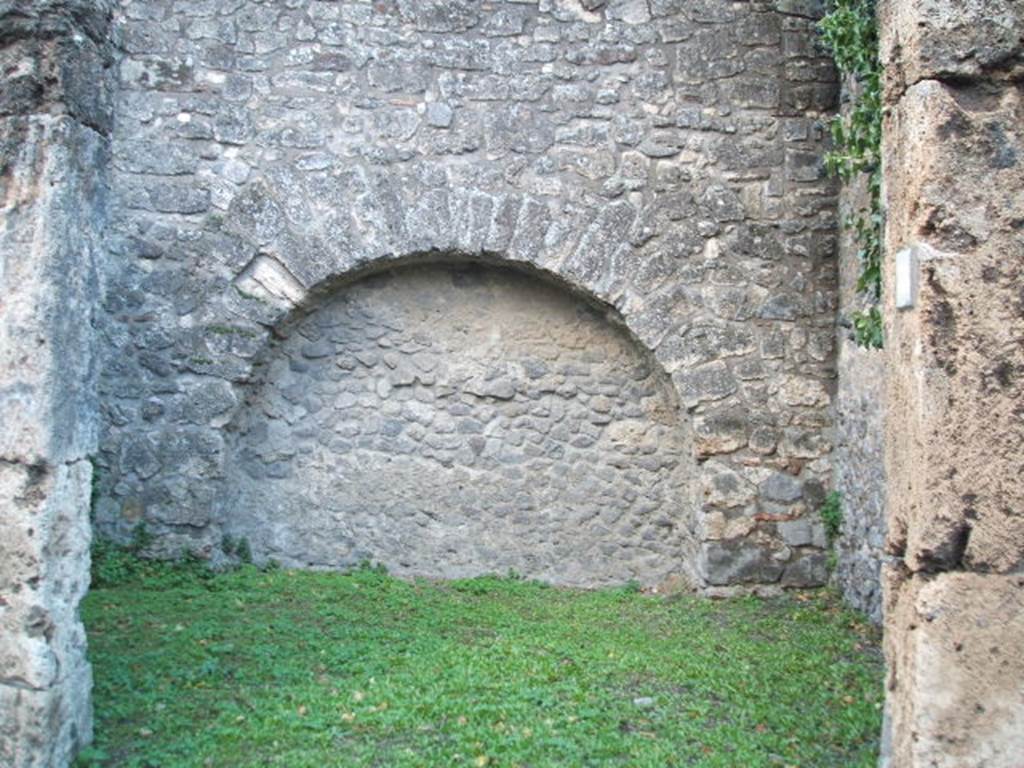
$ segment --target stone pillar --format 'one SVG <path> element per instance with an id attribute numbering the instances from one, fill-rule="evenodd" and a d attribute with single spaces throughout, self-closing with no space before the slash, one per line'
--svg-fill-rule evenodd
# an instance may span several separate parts
<path id="1" fill-rule="evenodd" d="M 99 287 L 98 238 L 105 206 L 104 170 L 108 152 L 109 92 L 104 85 L 109 64 L 106 45 L 109 3 L 90 0 L 52 2 L 0 2 L 0 426 L 0 758 L 0 765 L 21 768 L 68 765 L 78 747 L 91 739 L 90 676 L 78 606 L 88 587 L 91 471 L 89 456 L 95 449 L 97 414 L 92 316 Z"/>
<path id="2" fill-rule="evenodd" d="M 887 470 L 889 483 L 887 549 L 894 561 L 885 572 L 885 617 L 892 766 L 899 768 L 1012 768 L 1024 757 L 1024 342 L 1024 60 L 1024 6 L 1017 0 L 884 0 L 880 9 L 887 112 L 884 143 L 887 209 L 886 303 L 888 360 Z"/>

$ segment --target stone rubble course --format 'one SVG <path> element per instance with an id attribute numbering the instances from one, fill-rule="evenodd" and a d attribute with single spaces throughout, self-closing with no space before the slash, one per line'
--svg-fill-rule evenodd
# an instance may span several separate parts
<path id="1" fill-rule="evenodd" d="M 841 495 L 842 519 L 841 532 L 835 543 L 836 567 L 833 578 L 847 603 L 861 610 L 877 624 L 882 622 L 882 594 L 881 577 L 886 531 L 885 419 L 886 409 L 886 355 L 884 350 L 866 349 L 857 345 L 849 328 L 843 325 L 855 310 L 863 310 L 864 300 L 856 289 L 861 270 L 860 248 L 851 229 L 844 229 L 840 241 L 840 305 L 837 350 L 837 390 L 835 396 L 835 447 L 833 457 L 835 488 Z M 869 205 L 866 178 L 843 187 L 840 205 L 840 217 L 850 216 Z"/>
<path id="2" fill-rule="evenodd" d="M 230 2 L 148 0 L 121 5 L 116 30 L 123 45 L 113 153 L 113 215 L 107 242 L 115 263 L 105 300 L 98 527 L 106 535 L 123 535 L 142 519 L 157 535 L 156 554 L 188 549 L 218 559 L 224 534 L 243 524 L 215 513 L 217 501 L 249 487 L 226 425 L 239 423 L 242 404 L 270 395 L 256 366 L 297 314 L 328 312 L 336 288 L 392 266 L 426 259 L 522 265 L 615 311 L 636 345 L 629 355 L 649 354 L 670 378 L 694 446 L 679 463 L 693 509 L 652 507 L 640 530 L 665 517 L 697 526 L 678 568 L 714 592 L 742 585 L 812 585 L 826 578 L 816 507 L 830 482 L 836 264 L 836 184 L 824 178 L 821 157 L 838 90 L 832 64 L 815 43 L 816 2 L 576 2 Z M 547 526 L 540 514 L 502 558 L 554 574 L 554 555 L 530 554 Z M 301 504 L 295 496 L 278 509 L 246 512 L 278 518 L 253 543 L 295 528 Z M 301 557 L 295 543 L 284 560 L 342 565 L 355 556 L 345 548 Z M 373 391 L 382 409 L 404 408 L 409 390 L 388 380 Z M 401 411 L 386 422 L 396 445 L 420 431 L 414 413 Z M 591 540 L 552 549 L 573 574 Z M 497 486 L 452 502 L 457 509 L 518 487 L 503 476 Z M 389 490 L 372 486 L 373 459 L 358 464 L 366 497 L 378 499 Z M 782 474 L 791 481 L 781 498 L 761 495 L 760 487 Z M 435 449 L 420 441 L 405 462 L 420 469 Z M 471 401 L 476 422 L 493 406 L 486 395 Z M 314 349 L 304 365 L 327 366 L 331 351 Z M 581 498 L 565 519 L 583 519 L 593 503 Z M 783 534 L 778 525 L 800 520 L 811 534 Z M 602 573 L 627 575 L 638 565 L 602 564 Z M 444 564 L 409 563 L 411 571 L 444 573 Z M 507 409 L 523 408 L 530 393 L 515 389 Z M 380 532 L 402 522 L 382 513 Z M 373 339 L 352 337 L 353 349 L 372 346 Z M 564 505 L 575 491 L 568 483 L 558 490 Z M 607 460 L 601 443 L 590 464 Z M 614 480 L 590 475 L 599 488 Z"/>
<path id="3" fill-rule="evenodd" d="M 885 159 L 887 165 L 888 253 L 911 248 L 919 266 L 917 306 L 900 312 L 888 305 L 888 414 L 886 443 L 889 498 L 887 552 L 892 561 L 885 573 L 886 650 L 889 664 L 888 701 L 892 719 L 892 766 L 1016 768 L 1024 754 L 1024 675 L 1019 664 L 1024 655 L 1024 578 L 1024 523 L 1020 514 L 1024 492 L 1020 468 L 1024 439 L 1021 405 L 1024 400 L 1024 307 L 1021 302 L 1024 256 L 1020 231 L 1024 216 L 1024 103 L 1020 88 L 1024 10 L 1020 2 L 989 3 L 934 1 L 883 4 L 880 18 L 887 69 Z M 886 275 L 886 297 L 894 296 L 892 273 Z"/>

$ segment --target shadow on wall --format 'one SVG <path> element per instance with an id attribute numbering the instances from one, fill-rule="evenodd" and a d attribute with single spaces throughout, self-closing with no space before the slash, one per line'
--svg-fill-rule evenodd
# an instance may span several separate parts
<path id="1" fill-rule="evenodd" d="M 230 539 L 247 538 L 258 561 L 271 558 L 287 566 L 338 568 L 371 559 L 405 576 L 454 577 L 510 571 L 560 584 L 588 586 L 636 581 L 654 585 L 676 575 L 693 580 L 696 560 L 696 461 L 670 378 L 627 333 L 617 314 L 530 273 L 483 264 L 447 262 L 395 268 L 328 290 L 285 322 L 255 370 L 245 402 L 230 427 L 226 487 L 216 519 Z"/>

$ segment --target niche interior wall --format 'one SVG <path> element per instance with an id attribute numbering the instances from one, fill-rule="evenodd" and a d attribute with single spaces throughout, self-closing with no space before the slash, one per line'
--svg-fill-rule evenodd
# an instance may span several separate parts
<path id="1" fill-rule="evenodd" d="M 696 551 L 692 440 L 669 378 L 601 309 L 531 275 L 474 263 L 405 266 L 332 291 L 278 333 L 279 338 L 258 363 L 246 401 L 228 430 L 226 494 L 216 519 L 231 541 L 247 541 L 258 561 L 271 557 L 286 566 L 345 567 L 368 561 L 383 563 L 395 574 L 458 577 L 490 572 L 527 573 L 554 583 L 589 585 L 637 580 L 658 584 L 679 575 L 692 580 Z"/>
<path id="2" fill-rule="evenodd" d="M 100 331 L 104 353 L 96 522 L 101 533 L 122 536 L 144 521 L 160 554 L 188 550 L 220 559 L 225 540 L 245 536 L 258 554 L 298 565 L 341 566 L 366 555 L 411 573 L 464 573 L 497 566 L 572 584 L 684 577 L 711 591 L 743 585 L 810 585 L 825 581 L 824 535 L 815 518 L 830 478 L 836 289 L 836 189 L 821 168 L 827 119 L 837 106 L 836 74 L 814 41 L 818 3 L 643 0 L 507 2 L 226 2 L 149 0 L 120 4 L 114 27 L 121 54 L 114 111 L 111 220 L 105 235 L 111 261 Z M 503 331 L 511 348 L 451 340 L 460 319 Z M 499 518 L 509 536 L 480 540 L 472 527 Z M 479 552 L 443 546 L 444 532 L 458 530 Z M 578 470 L 541 470 L 537 462 L 557 462 L 558 444 Z M 559 408 L 580 428 L 556 445 Z M 413 542 L 400 520 L 418 520 L 425 539 Z M 365 503 L 331 506 L 341 490 Z M 546 361 L 547 371 L 531 379 L 533 359 Z"/>

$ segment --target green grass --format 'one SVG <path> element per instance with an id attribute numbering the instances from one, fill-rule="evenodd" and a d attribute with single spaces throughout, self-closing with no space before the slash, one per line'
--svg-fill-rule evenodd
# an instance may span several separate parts
<path id="1" fill-rule="evenodd" d="M 823 592 L 767 601 L 662 598 L 627 589 L 596 591 L 563 590 L 514 579 L 482 578 L 452 583 L 407 583 L 368 568 L 347 575 L 243 568 L 215 577 L 163 566 L 132 573 L 133 583 L 94 588 L 83 607 L 95 677 L 96 741 L 78 765 L 143 766 L 278 766 L 324 768 L 331 766 L 609 766 L 836 767 L 875 766 L 880 718 L 882 668 L 874 632 Z"/>

